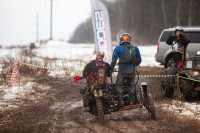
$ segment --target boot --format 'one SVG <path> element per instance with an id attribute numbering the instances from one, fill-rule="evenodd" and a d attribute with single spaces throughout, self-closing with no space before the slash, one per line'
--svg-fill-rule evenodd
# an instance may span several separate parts
<path id="1" fill-rule="evenodd" d="M 84 92 L 83 97 L 83 102 L 84 112 L 90 112 L 91 108 L 90 110 L 89 101 L 89 95 L 86 95 Z"/>
<path id="2" fill-rule="evenodd" d="M 133 105 L 134 103 L 134 102 L 133 98 L 130 98 L 129 105 Z"/>
<path id="3" fill-rule="evenodd" d="M 132 93 L 130 90 L 129 95 L 129 105 L 133 105 L 134 103 L 133 91 Z"/>
<path id="4" fill-rule="evenodd" d="M 89 106 L 85 106 L 87 107 L 84 107 L 84 112 L 90 112 L 90 110 L 91 110 Z"/>
<path id="5" fill-rule="evenodd" d="M 123 97 L 119 97 L 118 102 L 118 106 L 120 107 L 124 106 L 124 102 L 122 98 Z"/>
<path id="6" fill-rule="evenodd" d="M 131 105 L 138 104 L 139 104 L 138 99 L 137 101 L 136 93 L 132 93 L 132 96 L 131 96 L 129 104 Z"/>

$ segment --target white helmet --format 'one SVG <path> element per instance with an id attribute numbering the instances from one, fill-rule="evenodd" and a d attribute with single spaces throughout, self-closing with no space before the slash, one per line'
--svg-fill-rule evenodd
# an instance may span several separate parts
<path id="1" fill-rule="evenodd" d="M 179 26 L 178 25 L 175 29 L 175 32 L 178 31 L 184 32 L 183 28 Z"/>

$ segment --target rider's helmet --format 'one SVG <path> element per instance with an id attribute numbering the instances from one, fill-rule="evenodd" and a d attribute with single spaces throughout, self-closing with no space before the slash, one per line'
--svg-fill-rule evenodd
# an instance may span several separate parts
<path id="1" fill-rule="evenodd" d="M 96 55 L 96 58 L 99 59 L 103 59 L 104 57 L 104 51 L 98 51 Z"/>
<path id="2" fill-rule="evenodd" d="M 122 45 L 124 43 L 130 43 L 131 41 L 131 36 L 127 33 L 122 33 L 120 36 L 120 45 Z"/>
<path id="3" fill-rule="evenodd" d="M 178 26 L 175 28 L 175 34 L 177 30 L 178 31 L 181 31 L 183 34 L 184 31 L 182 27 Z"/>

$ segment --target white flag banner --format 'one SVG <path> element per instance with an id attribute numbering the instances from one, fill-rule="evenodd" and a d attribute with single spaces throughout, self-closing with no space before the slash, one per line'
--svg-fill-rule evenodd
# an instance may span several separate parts
<path id="1" fill-rule="evenodd" d="M 96 52 L 100 51 L 101 50 L 105 52 L 105 56 L 104 61 L 109 62 L 107 63 L 111 64 L 112 56 L 112 42 L 111 33 L 109 17 L 108 12 L 104 4 L 99 0 L 90 0 L 91 4 L 92 14 L 92 20 L 94 33 L 94 37 L 96 46 Z"/>

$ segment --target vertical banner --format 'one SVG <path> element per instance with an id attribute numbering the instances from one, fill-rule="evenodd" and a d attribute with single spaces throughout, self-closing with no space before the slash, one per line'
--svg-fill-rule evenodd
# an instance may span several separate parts
<path id="1" fill-rule="evenodd" d="M 104 61 L 109 62 L 107 63 L 111 64 L 112 56 L 112 50 L 113 52 L 112 45 L 111 31 L 109 17 L 108 12 L 104 4 L 99 0 L 90 0 L 91 4 L 92 14 L 92 19 L 94 34 L 95 43 L 96 47 L 96 52 L 100 51 L 100 50 L 105 52 L 105 56 Z"/>

